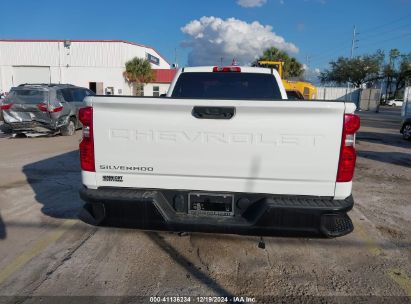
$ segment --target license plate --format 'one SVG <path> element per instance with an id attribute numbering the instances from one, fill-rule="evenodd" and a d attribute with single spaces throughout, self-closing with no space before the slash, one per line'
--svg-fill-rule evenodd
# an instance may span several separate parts
<path id="1" fill-rule="evenodd" d="M 189 193 L 189 208 L 188 213 L 190 214 L 212 216 L 234 216 L 234 196 L 229 194 L 220 194 L 198 193 Z"/>

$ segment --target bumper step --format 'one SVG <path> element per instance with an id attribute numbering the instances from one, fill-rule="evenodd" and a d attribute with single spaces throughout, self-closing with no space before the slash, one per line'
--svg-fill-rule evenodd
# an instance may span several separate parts
<path id="1" fill-rule="evenodd" d="M 354 229 L 353 223 L 347 214 L 343 213 L 344 214 L 325 214 L 321 216 L 321 232 L 328 237 L 336 237 L 345 235 L 351 233 Z"/>

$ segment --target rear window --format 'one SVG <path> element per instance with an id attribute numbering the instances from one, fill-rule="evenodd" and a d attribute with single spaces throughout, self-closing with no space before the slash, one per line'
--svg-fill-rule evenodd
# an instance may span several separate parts
<path id="1" fill-rule="evenodd" d="M 58 90 L 58 94 L 61 94 L 66 102 L 82 102 L 86 96 L 95 95 L 94 92 L 81 88 L 64 88 L 66 89 L 62 89 Z"/>
<path id="2" fill-rule="evenodd" d="M 72 102 L 73 100 L 72 89 L 61 89 L 60 91 L 63 96 L 64 100 L 67 102 Z"/>
<path id="3" fill-rule="evenodd" d="M 48 100 L 48 92 L 39 90 L 12 90 L 6 98 L 7 101 L 16 104 L 37 104 L 45 102 L 49 101 Z"/>
<path id="4" fill-rule="evenodd" d="M 193 73 L 187 72 L 181 74 L 172 93 L 172 97 L 177 98 L 210 99 L 235 99 L 258 100 L 273 100 L 282 98 L 279 88 L 274 76 L 271 74 L 247 73 L 238 73 L 234 72 L 230 73 L 220 72 L 195 72 Z"/>

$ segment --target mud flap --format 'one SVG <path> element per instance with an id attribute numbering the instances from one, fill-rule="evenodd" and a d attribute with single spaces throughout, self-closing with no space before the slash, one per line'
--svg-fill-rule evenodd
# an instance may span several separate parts
<path id="1" fill-rule="evenodd" d="M 83 207 L 78 216 L 79 219 L 84 222 L 90 225 L 97 226 L 101 225 L 102 223 L 106 217 L 106 212 L 105 207 L 103 203 L 86 203 Z"/>

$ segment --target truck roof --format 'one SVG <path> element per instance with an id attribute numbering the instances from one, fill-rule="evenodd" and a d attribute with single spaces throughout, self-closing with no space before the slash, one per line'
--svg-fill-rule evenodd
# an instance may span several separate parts
<path id="1" fill-rule="evenodd" d="M 250 73 L 254 73 L 271 74 L 271 69 L 267 68 L 258 67 L 238 66 L 226 66 L 229 67 L 237 67 L 241 69 L 241 72 Z M 213 69 L 217 66 L 198 66 L 196 67 L 186 67 L 182 68 L 182 72 L 213 72 Z"/>

